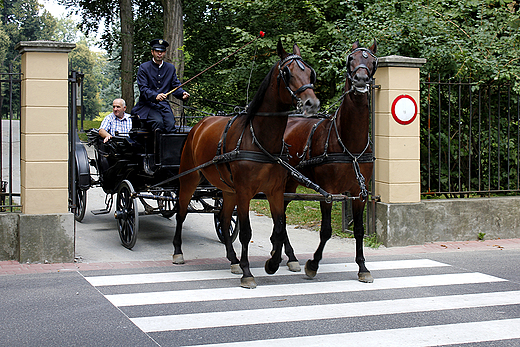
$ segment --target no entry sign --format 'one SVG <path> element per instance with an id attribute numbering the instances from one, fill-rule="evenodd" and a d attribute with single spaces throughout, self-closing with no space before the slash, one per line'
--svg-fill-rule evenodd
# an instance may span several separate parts
<path id="1" fill-rule="evenodd" d="M 393 118 L 400 124 L 405 125 L 409 124 L 413 122 L 417 115 L 417 105 L 415 101 L 411 96 L 407 95 L 399 95 L 393 102 L 391 110 Z"/>

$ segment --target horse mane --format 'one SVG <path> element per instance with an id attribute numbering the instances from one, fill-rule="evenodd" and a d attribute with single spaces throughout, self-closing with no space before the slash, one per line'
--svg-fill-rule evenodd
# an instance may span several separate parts
<path id="1" fill-rule="evenodd" d="M 264 100 L 265 94 L 270 84 L 270 82 L 273 72 L 278 65 L 274 65 L 264 79 L 261 84 L 247 108 L 246 117 L 246 123 L 247 125 L 257 112 Z"/>

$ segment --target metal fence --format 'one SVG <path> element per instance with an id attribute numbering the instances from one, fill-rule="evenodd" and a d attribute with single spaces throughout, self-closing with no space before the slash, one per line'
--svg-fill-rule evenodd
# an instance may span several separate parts
<path id="1" fill-rule="evenodd" d="M 21 73 L 15 72 L 11 63 L 8 73 L 0 73 L 0 136 L 1 140 L 0 153 L 0 176 L 1 180 L 0 189 L 0 212 L 20 212 L 20 133 L 20 93 Z"/>
<path id="2" fill-rule="evenodd" d="M 427 80 L 421 82 L 421 191 L 423 196 L 442 195 L 448 197 L 488 196 L 496 194 L 518 194 L 520 190 L 519 172 L 520 142 L 520 99 L 518 94 L 513 91 L 511 84 L 478 84 L 471 81 L 455 80 L 441 81 L 440 76 L 433 77 L 429 76 Z"/>

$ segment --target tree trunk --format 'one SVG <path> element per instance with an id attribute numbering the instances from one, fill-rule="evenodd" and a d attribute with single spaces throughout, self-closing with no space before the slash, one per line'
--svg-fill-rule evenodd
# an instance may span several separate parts
<path id="1" fill-rule="evenodd" d="M 184 64 L 183 43 L 183 21 L 182 0 L 162 0 L 163 11 L 164 15 L 164 39 L 170 43 L 170 47 L 166 51 L 165 61 L 173 63 L 176 67 L 178 79 L 182 82 L 183 80 Z M 182 108 L 177 108 L 173 107 L 173 111 L 176 118 L 180 116 L 182 112 Z M 182 101 L 176 99 L 172 97 L 171 98 L 182 105 Z"/>
<path id="2" fill-rule="evenodd" d="M 133 72 L 133 36 L 134 28 L 132 4 L 132 0 L 119 0 L 120 6 L 121 34 L 121 43 L 122 47 L 121 56 L 121 80 L 122 98 L 126 101 L 127 107 L 126 113 L 130 113 L 134 103 Z"/>

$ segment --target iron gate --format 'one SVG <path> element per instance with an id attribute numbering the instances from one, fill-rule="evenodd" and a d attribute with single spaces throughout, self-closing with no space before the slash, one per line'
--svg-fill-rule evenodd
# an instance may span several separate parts
<path id="1" fill-rule="evenodd" d="M 485 85 L 470 81 L 456 80 L 441 81 L 440 76 L 432 79 L 429 75 L 427 80 L 421 83 L 421 191 L 423 196 L 467 197 L 472 196 L 489 196 L 493 194 L 512 194 L 517 195 L 520 191 L 519 161 L 520 155 L 520 96 L 512 90 L 512 84 L 499 84 L 492 82 Z"/>
<path id="2" fill-rule="evenodd" d="M 20 189 L 20 102 L 21 72 L 14 72 L 12 61 L 9 66 L 9 72 L 5 73 L 0 73 L 0 136 L 1 140 L 0 153 L 0 212 L 21 212 Z M 7 103 L 4 103 L 4 97 L 7 97 Z M 17 56 L 13 61 L 19 57 Z"/>

